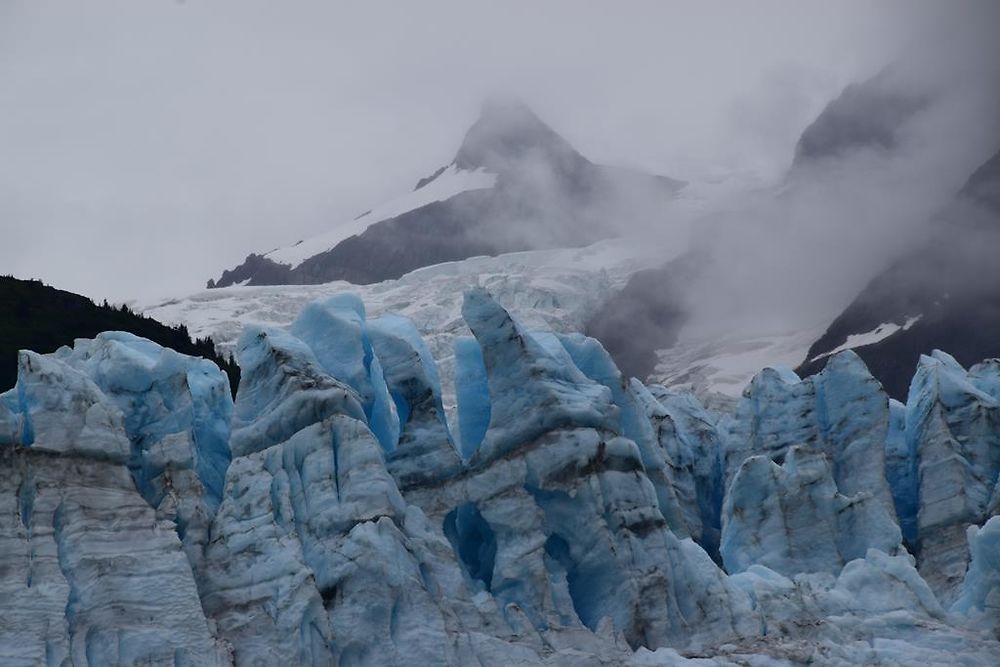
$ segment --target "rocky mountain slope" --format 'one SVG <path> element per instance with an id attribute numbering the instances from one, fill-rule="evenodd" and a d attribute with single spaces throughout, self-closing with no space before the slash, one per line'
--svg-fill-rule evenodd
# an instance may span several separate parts
<path id="1" fill-rule="evenodd" d="M 471 257 L 532 249 L 585 246 L 643 222 L 681 187 L 680 181 L 592 163 L 522 104 L 506 100 L 489 100 L 478 119 L 468 131 L 453 161 L 419 182 L 414 191 L 316 237 L 287 248 L 249 256 L 244 263 L 209 283 L 209 288 L 234 285 L 313 284 L 342 280 L 361 285 L 398 277 L 419 267 Z"/>
<path id="2" fill-rule="evenodd" d="M 932 237 L 873 279 L 809 349 L 807 359 L 799 368 L 800 373 L 811 374 L 822 368 L 833 351 L 849 346 L 858 352 L 894 398 L 905 397 L 912 369 L 921 355 L 934 348 L 947 349 L 962 363 L 969 364 L 984 358 L 1000 356 L 1000 269 L 996 254 L 1000 248 L 1000 152 L 974 172 L 953 203 L 938 216 Z"/>
<path id="3" fill-rule="evenodd" d="M 934 349 L 947 349 L 965 365 L 1000 355 L 1000 338 L 992 334 L 1000 325 L 1000 263 L 995 260 L 1000 241 L 1000 152 L 980 166 L 956 173 L 954 191 L 942 190 L 939 212 L 909 218 L 903 232 L 910 242 L 896 241 L 896 246 L 910 250 L 886 253 L 886 262 L 871 269 L 871 280 L 845 308 L 839 303 L 818 316 L 786 331 L 756 330 L 744 323 L 720 335 L 685 334 L 698 328 L 700 307 L 719 298 L 718 277 L 731 261 L 782 262 L 784 258 L 748 243 L 745 258 L 740 247 L 724 253 L 725 239 L 709 235 L 680 258 L 672 253 L 664 264 L 635 273 L 617 296 L 592 314 L 585 331 L 601 339 L 621 368 L 629 374 L 698 390 L 737 393 L 745 381 L 747 364 L 788 364 L 804 376 L 817 373 L 836 350 L 855 349 L 892 397 L 903 400 L 920 356 Z M 781 185 L 765 195 L 779 212 L 781 200 L 794 202 L 793 224 L 783 233 L 809 235 L 807 221 L 818 205 L 839 210 L 838 199 L 847 196 L 869 197 L 868 208 L 892 211 L 902 205 L 892 197 L 913 198 L 912 191 L 871 194 L 869 181 L 880 173 L 900 173 L 899 162 L 936 158 L 925 146 L 940 140 L 941 109 L 950 101 L 941 91 L 922 90 L 892 67 L 869 80 L 846 87 L 801 134 L 789 169 Z M 989 147 L 998 135 L 995 124 L 973 129 Z M 764 220 L 752 220 L 762 237 L 781 235 Z M 879 224 L 878 214 L 864 220 L 833 220 L 835 225 Z M 847 255 L 837 281 L 844 282 L 855 268 Z M 774 290 L 808 277 L 790 274 Z M 831 183 L 835 186 L 821 197 L 809 194 Z M 756 312 L 747 312 L 743 320 L 756 320 Z M 778 313 L 791 320 L 797 312 Z"/>
<path id="4" fill-rule="evenodd" d="M 839 96 L 829 102 L 815 120 L 806 127 L 795 146 L 792 170 L 808 168 L 814 164 L 845 157 L 856 151 L 888 152 L 898 147 L 907 121 L 927 107 L 930 101 L 929 95 L 899 81 L 898 73 L 889 68 L 871 79 L 858 83 L 848 85 Z"/>
<path id="5" fill-rule="evenodd" d="M 757 375 L 733 411 L 706 410 L 693 396 L 625 379 L 595 339 L 525 328 L 482 289 L 466 291 L 460 312 L 473 337 L 455 341 L 458 430 L 445 420 L 438 370 L 414 323 L 396 314 L 370 319 L 359 299 L 342 295 L 313 303 L 286 329 L 248 326 L 236 345 L 243 376 L 234 404 L 218 368 L 127 334 L 107 333 L 47 356 L 22 352 L 17 387 L 0 396 L 0 556 L 0 654 L 5 664 L 232 664 L 674 665 L 902 663 L 992 664 L 1000 648 L 1000 571 L 993 555 L 1000 540 L 1000 362 L 987 361 L 967 371 L 943 352 L 922 358 L 906 405 L 891 401 L 857 354 L 837 352 L 821 373 L 807 380 L 772 368 Z"/>

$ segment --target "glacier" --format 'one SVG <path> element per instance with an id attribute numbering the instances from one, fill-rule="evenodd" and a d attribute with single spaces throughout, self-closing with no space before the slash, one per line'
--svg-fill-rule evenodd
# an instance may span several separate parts
<path id="1" fill-rule="evenodd" d="M 1000 647 L 1000 363 L 990 359 L 967 370 L 939 350 L 920 359 L 906 404 L 890 400 L 855 352 L 837 351 L 821 373 L 804 379 L 783 368 L 764 368 L 735 402 L 706 405 L 690 393 L 625 377 L 595 339 L 516 318 L 486 288 L 461 293 L 461 322 L 446 341 L 427 341 L 418 322 L 380 308 L 372 318 L 357 295 L 322 295 L 282 326 L 247 325 L 234 344 L 243 375 L 234 402 L 226 375 L 206 360 L 188 357 L 128 334 L 108 332 L 47 355 L 21 352 L 17 385 L 0 398 L 0 663 L 15 665 L 690 665 L 995 664 Z M 447 343 L 449 365 L 439 367 L 433 352 Z"/>

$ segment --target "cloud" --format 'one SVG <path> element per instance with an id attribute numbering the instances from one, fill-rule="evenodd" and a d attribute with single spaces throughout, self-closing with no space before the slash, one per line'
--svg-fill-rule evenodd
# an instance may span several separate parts
<path id="1" fill-rule="evenodd" d="M 694 224 L 697 248 L 708 258 L 699 277 L 684 296 L 693 318 L 688 326 L 707 335 L 742 329 L 763 333 L 826 325 L 879 271 L 941 230 L 938 214 L 949 205 L 972 172 L 1000 149 L 1000 61 L 990 58 L 996 40 L 971 30 L 942 35 L 941 40 L 905 53 L 872 80 L 850 89 L 829 107 L 810 130 L 811 136 L 824 135 L 828 154 L 798 161 L 778 187 L 739 197 Z M 947 38 L 962 39 L 953 49 Z M 978 33 L 983 38 L 976 44 L 971 38 Z"/>
<path id="2" fill-rule="evenodd" d="M 971 173 L 1000 149 L 1000 60 L 992 27 L 999 25 L 1000 5 L 970 4 L 935 25 L 922 24 L 904 49 L 866 80 L 861 79 L 821 113 L 793 167 L 796 133 L 778 131 L 763 141 L 787 145 L 783 160 L 763 149 L 780 176 L 775 182 L 712 197 L 693 211 L 681 197 L 659 213 L 663 224 L 639 231 L 642 244 L 667 250 L 676 224 L 686 224 L 693 235 L 690 252 L 658 269 L 638 276 L 588 324 L 588 329 L 603 340 L 626 372 L 642 377 L 653 370 L 656 350 L 669 347 L 679 338 L 713 347 L 724 339 L 741 339 L 824 329 L 874 277 L 909 252 L 929 243 L 948 244 L 944 252 L 922 254 L 937 261 L 909 262 L 904 281 L 943 286 L 942 265 L 953 274 L 951 284 L 968 296 L 996 287 L 983 272 L 998 243 L 996 212 L 984 220 L 982 211 L 954 201 Z M 782 118 L 765 112 L 732 115 L 732 126 L 744 128 Z M 784 89 L 785 97 L 796 100 L 801 89 L 794 83 Z M 768 109 L 767 102 L 753 101 L 750 108 Z M 975 273 L 955 270 L 968 264 Z M 976 226 L 993 232 L 969 231 Z"/>
<path id="3" fill-rule="evenodd" d="M 47 279 L 61 287 L 112 300 L 193 290 L 246 255 L 300 239 L 398 194 L 452 155 L 484 96 L 496 92 L 520 96 L 594 162 L 621 164 L 681 178 L 714 170 L 769 170 L 786 158 L 799 128 L 844 84 L 875 73 L 898 47 L 948 16 L 965 13 L 965 3 L 770 2 L 751 5 L 692 2 L 579 3 L 489 2 L 358 3 L 168 0 L 150 2 L 10 0 L 0 4 L 0 195 L 0 270 Z"/>

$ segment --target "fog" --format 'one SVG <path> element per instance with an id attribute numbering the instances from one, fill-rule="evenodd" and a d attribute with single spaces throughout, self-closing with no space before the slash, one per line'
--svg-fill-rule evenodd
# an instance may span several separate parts
<path id="1" fill-rule="evenodd" d="M 946 18 L 923 40 L 908 42 L 880 69 L 836 96 L 797 146 L 788 146 L 778 174 L 758 172 L 759 185 L 716 197 L 694 214 L 680 202 L 643 214 L 650 226 L 636 230 L 645 247 L 669 248 L 679 240 L 691 250 L 676 266 L 669 264 L 661 273 L 633 282 L 627 295 L 637 303 L 620 307 L 613 323 L 595 324 L 595 331 L 613 330 L 638 350 L 667 347 L 677 332 L 677 318 L 683 319 L 682 336 L 695 340 L 824 329 L 874 276 L 930 239 L 956 247 L 949 256 L 968 255 L 972 266 L 989 266 L 971 258 L 1000 250 L 995 220 L 978 225 L 995 231 L 972 235 L 971 230 L 982 212 L 956 207 L 956 196 L 974 170 L 1000 150 L 1000 45 L 995 37 L 1000 26 L 1000 6 L 968 8 Z M 650 325 L 639 321 L 633 329 L 619 320 L 651 308 L 663 311 Z M 954 282 L 966 291 L 975 285 L 975 275 Z M 908 280 L 933 282 L 935 275 L 920 276 L 909 270 Z M 929 264 L 926 272 L 941 271 L 939 264 Z"/>
<path id="2" fill-rule="evenodd" d="M 892 109 L 886 99 L 905 100 L 890 119 L 891 137 L 872 142 L 873 107 L 859 104 L 856 98 L 825 115 L 819 122 L 860 127 L 866 141 L 814 159 L 799 160 L 777 187 L 731 199 L 695 226 L 695 246 L 708 258 L 696 284 L 686 290 L 685 299 L 694 316 L 688 327 L 709 335 L 735 330 L 789 331 L 799 327 L 825 326 L 879 272 L 949 224 L 955 225 L 954 215 L 943 216 L 972 172 L 1000 149 L 1000 53 L 992 27 L 1000 26 L 995 20 L 954 32 L 942 31 L 938 41 L 916 45 L 863 86 L 867 97 L 885 95 L 873 106 Z M 943 242 L 960 244 L 964 228 L 943 236 Z M 1000 11 L 987 14 L 994 20 Z"/>
<path id="3" fill-rule="evenodd" d="M 991 3 L 844 2 L 705 3 L 701 2 L 549 3 L 510 2 L 342 3 L 187 0 L 183 2 L 4 0 L 0 13 L 0 272 L 43 279 L 59 287 L 111 300 L 191 292 L 250 252 L 289 244 L 413 187 L 414 182 L 450 160 L 484 97 L 496 93 L 520 97 L 589 159 L 692 181 L 726 177 L 769 183 L 783 178 L 800 132 L 845 85 L 868 78 L 911 53 L 931 54 L 914 78 L 938 81 L 954 76 L 954 54 L 983 59 L 970 48 L 995 25 Z M 813 234 L 853 217 L 815 210 L 828 196 L 806 190 L 775 211 L 760 203 L 745 218 L 776 218 L 774 237 L 801 223 L 802 249 L 769 251 L 772 264 L 816 246 L 844 245 L 833 256 L 854 253 L 854 234 Z M 878 233 L 892 239 L 912 214 L 894 210 Z M 897 183 L 902 190 L 924 181 L 916 174 Z M 933 208 L 920 197 L 906 208 Z M 730 237 L 734 222 L 716 222 Z M 859 210 L 866 198 L 852 197 Z"/>

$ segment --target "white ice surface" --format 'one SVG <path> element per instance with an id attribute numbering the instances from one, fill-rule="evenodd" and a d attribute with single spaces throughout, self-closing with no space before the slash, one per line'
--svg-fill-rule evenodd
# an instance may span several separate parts
<path id="1" fill-rule="evenodd" d="M 826 322 L 791 332 L 784 331 L 753 334 L 695 337 L 686 337 L 683 331 L 676 345 L 669 349 L 658 351 L 658 363 L 649 380 L 671 387 L 688 389 L 698 394 L 713 392 L 738 398 L 755 373 L 764 367 L 775 366 L 794 368 L 803 362 L 812 343 L 821 336 L 826 327 Z"/>

